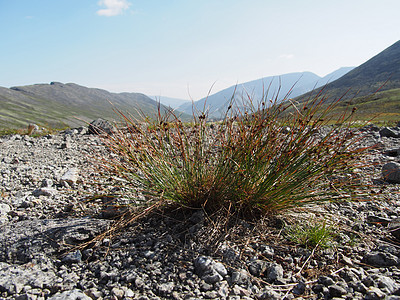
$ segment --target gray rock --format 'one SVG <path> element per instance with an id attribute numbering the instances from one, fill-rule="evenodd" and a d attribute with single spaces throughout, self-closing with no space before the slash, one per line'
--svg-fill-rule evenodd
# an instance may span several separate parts
<path id="1" fill-rule="evenodd" d="M 66 291 L 63 292 L 60 292 L 49 298 L 47 299 L 50 300 L 91 300 L 91 298 L 89 297 L 80 290 L 76 289 L 72 290 Z"/>
<path id="2" fill-rule="evenodd" d="M 169 295 L 173 292 L 175 286 L 174 282 L 170 282 L 166 283 L 163 283 L 158 285 L 158 290 L 160 294 L 164 296 Z"/>
<path id="3" fill-rule="evenodd" d="M 114 288 L 113 287 L 111 291 L 112 295 L 114 295 L 117 299 L 121 299 L 123 298 L 125 293 L 124 292 L 122 289 L 115 287 Z"/>
<path id="4" fill-rule="evenodd" d="M 8 204 L 2 203 L 0 203 L 0 216 L 4 216 L 8 214 L 11 210 L 11 208 Z"/>
<path id="5" fill-rule="evenodd" d="M 0 225 L 8 222 L 8 214 L 10 213 L 11 209 L 11 208 L 8 204 L 2 203 L 0 203 Z"/>
<path id="6" fill-rule="evenodd" d="M 362 283 L 366 286 L 368 287 L 376 285 L 375 284 L 375 279 L 370 275 L 368 276 L 362 280 Z"/>
<path id="7" fill-rule="evenodd" d="M 76 251 L 69 253 L 62 259 L 62 263 L 63 262 L 68 264 L 77 263 L 81 262 L 82 258 L 82 254 L 81 254 L 80 250 L 76 250 Z"/>
<path id="8" fill-rule="evenodd" d="M 57 277 L 53 270 L 49 270 L 45 271 L 41 270 L 41 266 L 33 264 L 28 267 L 16 265 L 11 265 L 4 263 L 0 263 L 0 291 L 4 291 L 11 295 L 17 294 L 21 292 L 24 286 L 30 286 L 34 288 L 41 288 L 39 289 L 47 288 L 51 289 L 57 281 Z"/>
<path id="9" fill-rule="evenodd" d="M 400 148 L 393 148 L 395 149 L 391 149 L 384 151 L 384 154 L 391 157 L 395 157 L 400 156 Z"/>
<path id="10" fill-rule="evenodd" d="M 393 236 L 397 239 L 400 240 L 400 218 L 394 218 L 388 225 L 388 230 L 392 236 Z"/>
<path id="11" fill-rule="evenodd" d="M 270 263 L 267 269 L 267 280 L 270 282 L 277 280 L 279 280 L 283 278 L 283 269 L 281 265 L 276 263 Z"/>
<path id="12" fill-rule="evenodd" d="M 239 260 L 240 253 L 234 249 L 230 247 L 224 246 L 222 250 L 223 260 L 224 262 L 229 263 L 227 264 L 234 263 L 238 258 Z"/>
<path id="13" fill-rule="evenodd" d="M 327 288 L 329 288 L 329 292 L 330 296 L 335 297 L 341 297 L 343 295 L 347 294 L 347 290 L 342 287 L 336 284 L 332 285 L 331 285 Z"/>
<path id="14" fill-rule="evenodd" d="M 398 133 L 391 129 L 387 127 L 382 128 L 379 132 L 380 136 L 383 137 L 397 138 L 398 137 Z"/>
<path id="15" fill-rule="evenodd" d="M 210 299 L 218 299 L 218 293 L 215 291 L 209 291 L 205 293 L 205 298 Z"/>
<path id="16" fill-rule="evenodd" d="M 83 126 L 82 126 L 78 128 L 77 127 L 78 134 L 83 135 L 87 133 L 88 132 L 88 128 Z"/>
<path id="17" fill-rule="evenodd" d="M 204 256 L 199 256 L 201 257 L 196 258 L 194 262 L 195 270 L 196 274 L 206 282 L 212 284 L 213 284 L 222 280 L 223 280 L 223 278 L 227 273 L 227 271 L 223 264 L 219 262 L 215 262 L 212 258 Z"/>
<path id="18" fill-rule="evenodd" d="M 103 119 L 100 118 L 93 121 L 89 124 L 88 131 L 91 134 L 112 134 L 113 128 L 112 124 L 109 122 Z"/>
<path id="19" fill-rule="evenodd" d="M 379 278 L 377 280 L 378 287 L 382 289 L 388 289 L 386 290 L 390 293 L 393 293 L 395 290 L 399 288 L 399 284 L 396 283 L 392 278 L 385 276 L 379 276 Z"/>
<path id="20" fill-rule="evenodd" d="M 76 129 L 68 129 L 64 131 L 64 134 L 67 135 L 72 135 L 77 134 L 80 132 Z"/>
<path id="21" fill-rule="evenodd" d="M 365 294 L 367 292 L 367 288 L 364 283 L 360 282 L 357 282 L 353 287 L 354 290 L 363 294 Z"/>
<path id="22" fill-rule="evenodd" d="M 57 190 L 53 188 L 43 187 L 38 189 L 37 189 L 32 192 L 32 195 L 36 197 L 43 196 L 45 196 L 50 197 L 55 195 L 56 193 L 57 195 Z"/>
<path id="23" fill-rule="evenodd" d="M 64 141 L 62 144 L 61 142 L 60 149 L 70 149 L 71 147 L 71 142 L 68 140 Z"/>
<path id="24" fill-rule="evenodd" d="M 136 277 L 134 281 L 136 288 L 140 289 L 140 290 L 144 288 L 145 287 L 145 283 L 142 278 L 138 277 Z"/>
<path id="25" fill-rule="evenodd" d="M 265 288 L 257 295 L 257 299 L 262 300 L 278 300 L 282 299 L 282 295 L 279 293 L 269 288 Z"/>
<path id="26" fill-rule="evenodd" d="M 355 282 L 359 281 L 359 279 L 357 275 L 351 270 L 347 268 L 346 268 L 339 273 L 341 278 L 345 280 L 345 282 Z"/>
<path id="27" fill-rule="evenodd" d="M 219 274 L 215 272 L 212 273 L 203 275 L 201 278 L 206 282 L 210 284 L 213 284 L 223 280 L 223 277 Z"/>
<path id="28" fill-rule="evenodd" d="M 133 298 L 135 294 L 134 293 L 131 289 L 127 288 L 124 293 L 124 296 L 128 298 Z"/>
<path id="29" fill-rule="evenodd" d="M 222 299 L 226 299 L 229 293 L 229 285 L 227 281 L 222 281 L 216 284 L 218 296 L 222 298 Z"/>
<path id="30" fill-rule="evenodd" d="M 378 288 L 373 286 L 372 286 L 368 288 L 366 295 L 364 299 L 367 300 L 375 300 L 384 299 L 386 295 Z"/>
<path id="31" fill-rule="evenodd" d="M 238 285 L 234 285 L 232 289 L 232 293 L 235 295 L 240 296 L 249 296 L 251 295 L 250 291 Z"/>
<path id="32" fill-rule="evenodd" d="M 207 272 L 209 272 L 212 268 L 213 261 L 212 258 L 207 257 L 203 256 L 199 256 L 201 257 L 196 258 L 194 262 L 195 270 L 198 275 L 201 276 Z"/>
<path id="33" fill-rule="evenodd" d="M 304 282 L 300 282 L 292 289 L 292 293 L 296 295 L 300 295 L 304 294 L 304 293 L 306 289 L 306 284 Z"/>
<path id="34" fill-rule="evenodd" d="M 205 291 L 203 292 L 209 291 L 214 289 L 214 286 L 212 284 L 206 283 L 203 279 L 200 283 L 200 287 L 201 291 Z"/>
<path id="35" fill-rule="evenodd" d="M 103 293 L 97 289 L 95 288 L 91 288 L 87 290 L 85 290 L 85 294 L 93 299 L 97 299 L 103 296 Z"/>
<path id="36" fill-rule="evenodd" d="M 322 293 L 324 291 L 324 287 L 326 290 L 326 288 L 323 284 L 319 283 L 315 284 L 312 288 L 312 290 L 316 293 Z"/>
<path id="37" fill-rule="evenodd" d="M 385 164 L 382 168 L 382 174 L 385 181 L 392 183 L 400 183 L 400 164 L 393 162 Z"/>
<path id="38" fill-rule="evenodd" d="M 241 269 L 237 271 L 233 271 L 231 277 L 231 281 L 232 283 L 241 284 L 246 284 L 248 283 L 250 279 L 249 275 L 250 275 L 247 270 Z"/>
<path id="39" fill-rule="evenodd" d="M 13 158 L 9 157 L 4 157 L 1 162 L 7 164 L 12 164 L 13 162 Z"/>
<path id="40" fill-rule="evenodd" d="M 71 168 L 67 170 L 61 178 L 60 181 L 61 183 L 66 182 L 70 184 L 74 184 L 76 183 L 78 179 L 79 169 L 77 168 Z"/>
<path id="41" fill-rule="evenodd" d="M 266 245 L 261 245 L 261 252 L 264 257 L 269 258 L 273 258 L 274 254 L 274 249 Z"/>
<path id="42" fill-rule="evenodd" d="M 250 274 L 254 276 L 259 277 L 262 275 L 264 275 L 264 273 L 267 269 L 268 264 L 266 261 L 260 260 L 253 260 L 248 263 L 248 267 Z"/>
<path id="43" fill-rule="evenodd" d="M 8 261 L 25 263 L 30 261 L 39 254 L 53 255 L 64 248 L 68 249 L 69 245 L 74 245 L 88 241 L 101 232 L 107 229 L 110 223 L 108 220 L 101 220 L 86 218 L 78 219 L 58 219 L 36 220 L 27 220 L 4 226 L 0 230 L 0 261 Z"/>
<path id="44" fill-rule="evenodd" d="M 213 269 L 222 276 L 223 276 L 223 277 L 227 275 L 227 271 L 224 265 L 220 262 L 215 262 L 213 265 Z"/>
<path id="45" fill-rule="evenodd" d="M 51 179 L 43 179 L 41 185 L 41 187 L 46 188 L 51 188 L 53 185 L 53 180 Z"/>
<path id="46" fill-rule="evenodd" d="M 393 266 L 398 265 L 400 261 L 398 257 L 390 253 L 385 252 L 373 251 L 368 253 L 367 253 L 364 258 L 364 259 L 368 264 L 379 267 Z"/>
<path id="47" fill-rule="evenodd" d="M 363 131 L 375 132 L 379 132 L 380 128 L 374 124 L 369 124 L 360 129 Z"/>
<path id="48" fill-rule="evenodd" d="M 354 264 L 352 260 L 350 260 L 352 259 L 348 257 L 343 255 L 341 258 L 341 259 L 346 265 L 353 266 Z"/>
<path id="49" fill-rule="evenodd" d="M 325 286 L 329 286 L 335 284 L 335 282 L 331 277 L 325 276 L 320 276 L 318 280 L 318 282 L 324 285 Z"/>

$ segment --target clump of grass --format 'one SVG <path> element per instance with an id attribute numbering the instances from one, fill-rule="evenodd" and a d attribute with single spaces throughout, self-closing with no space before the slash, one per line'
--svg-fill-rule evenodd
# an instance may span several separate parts
<path id="1" fill-rule="evenodd" d="M 14 135 L 16 134 L 21 135 L 28 135 L 32 137 L 39 137 L 50 134 L 54 134 L 60 131 L 65 130 L 70 127 L 65 125 L 66 126 L 53 127 L 46 125 L 42 125 L 38 131 L 36 131 L 34 125 L 30 124 L 25 128 L 0 128 L 0 138 L 1 136 Z"/>
<path id="2" fill-rule="evenodd" d="M 257 105 L 253 105 L 251 99 L 238 105 L 232 100 L 224 118 L 221 122 L 209 124 L 207 112 L 195 112 L 190 127 L 182 122 L 174 112 L 158 113 L 155 119 L 144 118 L 137 120 L 120 112 L 123 125 L 116 128 L 114 133 L 104 141 L 114 155 L 102 161 L 101 166 L 110 172 L 127 187 L 138 190 L 146 196 L 146 200 L 141 203 L 148 207 L 158 200 L 176 203 L 177 205 L 214 211 L 223 208 L 232 213 L 247 215 L 273 213 L 314 203 L 356 198 L 359 181 L 354 178 L 352 168 L 356 167 L 358 159 L 367 149 L 358 146 L 359 137 L 351 127 L 351 116 L 354 112 L 345 113 L 335 118 L 332 114 L 335 103 L 325 105 L 321 94 L 299 105 L 295 105 L 289 98 L 281 102 L 263 99 Z"/>
<path id="3" fill-rule="evenodd" d="M 328 248 L 332 246 L 332 243 L 335 236 L 335 231 L 334 227 L 326 224 L 326 222 L 310 221 L 309 223 L 301 225 L 297 224 L 289 228 L 287 233 L 290 240 L 298 244 L 311 249 L 318 247 L 323 248 Z"/>
<path id="4" fill-rule="evenodd" d="M 0 128 L 0 136 L 5 136 L 9 135 L 20 134 L 20 135 L 24 134 L 24 130 L 22 129 L 3 128 Z"/>

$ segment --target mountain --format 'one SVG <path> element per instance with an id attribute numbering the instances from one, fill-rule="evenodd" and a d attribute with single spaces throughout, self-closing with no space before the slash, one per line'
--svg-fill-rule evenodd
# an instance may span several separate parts
<path id="1" fill-rule="evenodd" d="M 28 123 L 34 123 L 56 127 L 65 126 L 78 126 L 99 117 L 110 119 L 118 119 L 117 114 L 113 111 L 113 107 L 132 114 L 138 116 L 137 109 L 148 115 L 154 115 L 157 110 L 157 102 L 143 94 L 137 93 L 111 93 L 101 89 L 93 88 L 89 88 L 72 83 L 65 84 L 57 82 L 52 82 L 49 84 L 39 84 L 6 88 L 0 86 L 0 127 L 7 128 L 17 128 L 26 127 Z"/>
<path id="2" fill-rule="evenodd" d="M 232 97 L 235 93 L 235 99 L 240 102 L 242 98 L 247 99 L 249 95 L 252 100 L 261 101 L 265 94 L 268 99 L 276 99 L 281 100 L 287 95 L 293 98 L 308 92 L 314 89 L 322 86 L 342 76 L 353 68 L 347 67 L 335 71 L 322 78 L 315 74 L 310 72 L 306 72 L 290 73 L 278 76 L 271 76 L 235 85 L 199 100 L 193 103 L 198 111 L 202 111 L 207 107 L 209 110 L 209 116 L 216 118 L 223 116 Z M 177 109 L 189 114 L 192 114 L 192 103 L 187 103 L 180 106 Z"/>
<path id="3" fill-rule="evenodd" d="M 331 73 L 330 73 L 319 80 L 317 85 L 316 88 L 324 86 L 340 78 L 355 68 L 356 67 L 343 67 L 339 69 Z"/>
<path id="4" fill-rule="evenodd" d="M 168 107 L 174 108 L 174 109 L 186 103 L 191 103 L 191 101 L 177 98 L 166 97 L 162 96 L 148 96 L 152 99 Z"/>
<path id="5" fill-rule="evenodd" d="M 356 96 L 359 97 L 369 95 L 379 90 L 382 91 L 400 88 L 400 41 L 397 41 L 396 43 L 384 50 L 361 65 L 355 68 L 343 76 L 327 85 L 324 89 L 324 93 L 331 99 L 336 99 L 345 95 L 344 99 L 350 99 Z M 300 98 L 307 98 L 308 95 L 304 95 Z"/>

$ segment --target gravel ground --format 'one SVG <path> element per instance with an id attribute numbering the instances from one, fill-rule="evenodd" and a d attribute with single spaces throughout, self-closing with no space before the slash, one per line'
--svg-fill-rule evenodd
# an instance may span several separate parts
<path id="1" fill-rule="evenodd" d="M 399 192 L 400 128 L 379 128 L 371 126 L 366 129 L 367 137 L 363 143 L 367 145 L 378 144 L 367 159 L 374 165 L 360 171 L 361 178 L 371 184 L 370 193 L 364 202 L 333 203 L 322 206 L 300 209 L 254 222 L 237 220 L 225 225 L 219 216 L 205 216 L 202 211 L 187 211 L 180 209 L 158 209 L 144 218 L 134 221 L 123 231 L 104 236 L 92 247 L 80 249 L 73 247 L 84 243 L 110 228 L 112 220 L 123 208 L 108 205 L 110 201 L 124 203 L 130 195 L 128 191 L 124 198 L 113 199 L 102 195 L 115 191 L 115 187 L 100 177 L 90 157 L 109 155 L 98 135 L 87 135 L 85 127 L 36 138 L 16 135 L 0 138 L 0 299 L 269 299 L 400 299 L 400 201 Z M 330 222 L 336 232 L 330 248 L 305 248 L 287 239 L 286 228 L 293 223 L 303 223 L 324 218 Z M 389 170 L 385 178 L 392 183 L 383 181 L 382 169 Z"/>

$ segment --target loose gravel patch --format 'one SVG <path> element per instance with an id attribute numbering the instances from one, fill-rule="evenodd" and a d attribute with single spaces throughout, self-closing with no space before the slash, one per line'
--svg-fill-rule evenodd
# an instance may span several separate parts
<path id="1" fill-rule="evenodd" d="M 371 126 L 364 129 L 366 134 L 365 145 L 379 145 L 368 155 L 370 166 L 359 170 L 360 178 L 370 184 L 370 191 L 363 202 L 332 203 L 322 206 L 304 208 L 256 221 L 231 220 L 227 225 L 219 215 L 207 216 L 203 211 L 190 211 L 176 208 L 156 209 L 150 214 L 129 224 L 124 230 L 105 235 L 94 246 L 83 248 L 75 247 L 110 229 L 115 217 L 123 211 L 123 207 L 109 206 L 110 202 L 124 204 L 131 195 L 108 197 L 119 189 L 110 181 L 100 176 L 94 165 L 91 156 L 110 156 L 99 136 L 86 134 L 86 129 L 76 129 L 36 138 L 16 135 L 0 137 L 0 299 L 270 299 L 400 299 L 400 211 L 399 184 L 395 182 L 397 166 L 400 160 L 400 127 L 384 130 Z M 323 219 L 329 221 L 336 230 L 332 246 L 325 249 L 307 248 L 290 241 L 285 233 L 288 226 Z"/>

